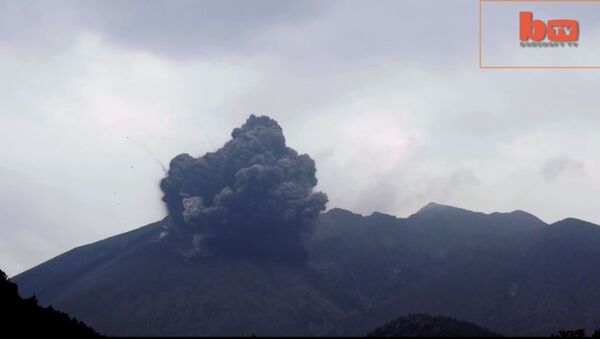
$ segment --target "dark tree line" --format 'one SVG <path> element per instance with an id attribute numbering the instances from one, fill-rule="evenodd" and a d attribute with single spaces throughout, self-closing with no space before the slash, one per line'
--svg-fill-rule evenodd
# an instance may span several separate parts
<path id="1" fill-rule="evenodd" d="M 576 329 L 574 330 L 562 330 L 557 333 L 559 334 L 555 334 L 550 337 L 559 338 L 582 338 L 587 337 L 586 334 L 586 330 L 584 329 Z M 600 329 L 597 329 L 591 336 L 591 338 L 600 338 Z"/>
<path id="2" fill-rule="evenodd" d="M 5 273 L 0 270 L 0 334 L 3 336 L 28 336 L 93 337 L 99 337 L 100 335 L 88 326 L 62 312 L 55 310 L 51 307 L 40 307 L 35 296 L 24 300 L 19 296 L 17 285 L 9 281 Z"/>

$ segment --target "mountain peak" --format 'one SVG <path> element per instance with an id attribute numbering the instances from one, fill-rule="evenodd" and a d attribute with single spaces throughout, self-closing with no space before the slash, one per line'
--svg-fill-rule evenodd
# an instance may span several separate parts
<path id="1" fill-rule="evenodd" d="M 369 216 L 367 217 L 372 218 L 389 220 L 396 220 L 398 219 L 396 216 L 389 214 L 376 211 Z"/>
<path id="2" fill-rule="evenodd" d="M 515 210 L 515 211 L 508 213 L 499 213 L 497 212 L 490 215 L 502 215 L 502 214 L 515 218 L 524 222 L 528 222 L 532 224 L 543 225 L 547 225 L 546 222 L 545 222 L 538 217 L 528 212 L 521 210 Z"/>
<path id="3" fill-rule="evenodd" d="M 448 205 L 441 204 L 433 202 L 430 202 L 416 213 L 417 215 L 433 213 L 448 212 L 467 212 L 472 213 L 474 212 L 464 209 L 455 207 Z"/>
<path id="4" fill-rule="evenodd" d="M 447 317 L 437 316 L 433 316 L 426 314 L 413 314 L 404 316 L 386 324 L 367 335 L 367 337 L 499 337 L 499 335 L 472 323 L 462 321 Z"/>
<path id="5" fill-rule="evenodd" d="M 551 224 L 551 226 L 556 227 L 585 227 L 594 229 L 598 228 L 598 225 L 591 223 L 587 221 L 570 217 L 572 218 L 567 218 L 557 222 Z"/>

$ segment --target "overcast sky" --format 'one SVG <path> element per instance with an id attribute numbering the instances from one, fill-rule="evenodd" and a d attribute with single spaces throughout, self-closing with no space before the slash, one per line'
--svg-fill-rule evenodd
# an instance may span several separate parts
<path id="1" fill-rule="evenodd" d="M 158 183 L 164 174 L 160 164 L 183 152 L 198 156 L 221 146 L 250 113 L 273 116 L 282 126 L 289 146 L 316 159 L 320 189 L 330 195 L 329 207 L 341 207 L 367 215 L 379 211 L 405 217 L 432 201 L 484 212 L 526 210 L 551 223 L 571 216 L 599 223 L 600 167 L 600 113 L 598 109 L 599 70 L 479 70 L 478 65 L 478 0 L 306 1 L 10 1 L 0 0 L 0 267 L 11 276 L 67 250 L 156 221 L 165 215 Z M 499 40 L 485 51 L 494 62 L 510 63 L 536 60 L 537 56 L 501 39 L 504 30 L 486 29 L 486 37 Z M 592 19 L 600 14 L 600 6 L 577 9 L 582 16 L 581 47 L 568 57 L 588 61 L 600 55 L 591 33 L 600 31 Z M 542 50 L 545 63 L 555 57 Z M 503 15 L 516 25 L 515 18 L 504 10 Z"/>

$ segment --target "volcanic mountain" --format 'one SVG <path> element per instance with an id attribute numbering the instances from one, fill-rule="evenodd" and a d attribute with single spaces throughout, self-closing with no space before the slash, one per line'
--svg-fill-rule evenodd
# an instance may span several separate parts
<path id="1" fill-rule="evenodd" d="M 316 183 L 314 160 L 287 147 L 280 127 L 273 119 L 251 116 L 243 127 L 233 130 L 232 139 L 221 149 L 198 158 L 187 155 L 176 156 L 161 186 L 169 212 L 165 219 L 129 232 L 74 249 L 14 277 L 23 297 L 35 295 L 42 304 L 64 311 L 107 335 L 229 335 L 362 335 L 405 314 L 427 313 L 444 315 L 474 323 L 506 335 L 547 335 L 565 328 L 600 328 L 600 227 L 574 218 L 549 225 L 525 211 L 485 214 L 432 203 L 406 219 L 379 213 L 366 216 L 335 208 L 323 213 L 328 197 L 313 190 Z"/>

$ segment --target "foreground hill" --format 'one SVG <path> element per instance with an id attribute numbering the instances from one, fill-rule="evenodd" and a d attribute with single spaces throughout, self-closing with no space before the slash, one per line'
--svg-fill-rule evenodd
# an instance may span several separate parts
<path id="1" fill-rule="evenodd" d="M 410 315 L 396 319 L 368 334 L 367 337 L 499 337 L 499 335 L 478 326 L 474 324 L 446 317 L 426 315 Z"/>
<path id="2" fill-rule="evenodd" d="M 3 335 L 14 336 L 50 336 L 69 337 L 73 336 L 82 337 L 100 337 L 100 335 L 84 324 L 74 319 L 63 313 L 50 308 L 45 308 L 38 305 L 36 298 L 23 299 L 19 296 L 17 286 L 8 280 L 4 272 L 0 271 L 0 316 L 1 330 Z"/>
<path id="3" fill-rule="evenodd" d="M 310 259 L 305 263 L 290 263 L 266 259 L 249 259 L 210 254 L 195 246 L 196 242 L 164 236 L 167 219 L 130 232 L 72 250 L 15 277 L 23 296 L 37 295 L 42 304 L 51 305 L 84 321 L 103 333 L 123 335 L 345 335 L 363 335 L 403 314 L 425 313 L 440 314 L 471 322 L 505 335 L 547 335 L 565 328 L 596 328 L 600 327 L 600 238 L 600 227 L 575 219 L 569 219 L 550 225 L 525 212 L 484 214 L 432 203 L 406 220 L 378 213 L 366 217 L 339 209 L 330 210 L 316 220 L 312 236 L 305 241 Z"/>

